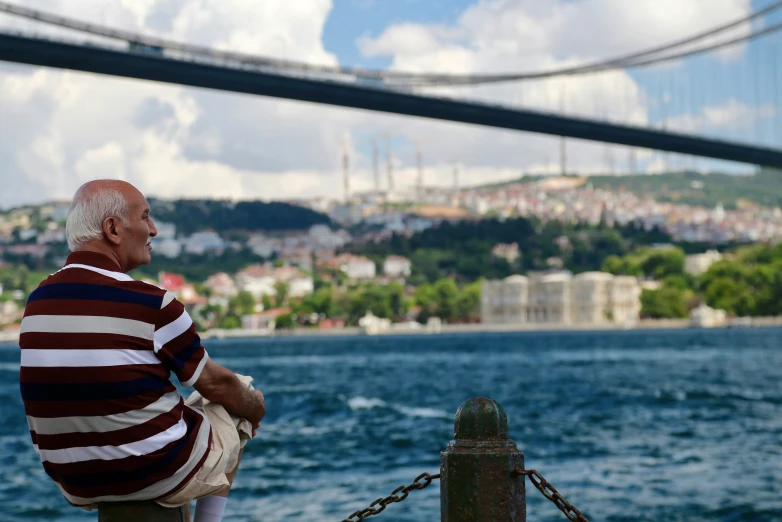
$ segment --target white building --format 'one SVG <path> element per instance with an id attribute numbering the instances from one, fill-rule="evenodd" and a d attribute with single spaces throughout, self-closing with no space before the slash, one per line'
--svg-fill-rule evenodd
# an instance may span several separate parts
<path id="1" fill-rule="evenodd" d="M 517 243 L 511 243 L 507 244 L 499 243 L 493 247 L 491 252 L 493 256 L 504 259 L 510 263 L 512 263 L 519 258 L 520 254 L 519 248 Z"/>
<path id="2" fill-rule="evenodd" d="M 0 302 L 0 324 L 9 323 L 14 321 L 18 319 L 21 314 L 21 310 L 14 300 L 8 300 L 10 301 Z"/>
<path id="3" fill-rule="evenodd" d="M 194 233 L 183 241 L 185 252 L 194 254 L 201 255 L 209 251 L 222 251 L 225 247 L 225 243 L 219 235 L 212 231 L 202 231 Z"/>
<path id="4" fill-rule="evenodd" d="M 613 319 L 611 308 L 611 295 L 613 279 L 612 274 L 601 272 L 586 272 L 574 276 L 572 283 L 572 318 L 574 323 L 600 323 L 607 322 Z"/>
<path id="5" fill-rule="evenodd" d="M 571 320 L 571 287 L 572 275 L 568 272 L 557 272 L 537 277 L 533 277 L 530 282 L 530 293 L 528 315 L 528 323 L 558 323 L 569 324 Z"/>
<path id="6" fill-rule="evenodd" d="M 607 273 L 589 272 L 572 277 L 567 271 L 528 278 L 517 274 L 500 281 L 484 281 L 481 292 L 481 314 L 483 322 L 489 324 L 625 324 L 634 324 L 640 312 L 640 287 L 635 278 L 627 276 L 613 276 Z"/>
<path id="7" fill-rule="evenodd" d="M 314 293 L 314 282 L 312 277 L 301 275 L 286 281 L 289 286 L 288 295 L 291 297 L 301 297 Z"/>
<path id="8" fill-rule="evenodd" d="M 314 280 L 295 267 L 287 266 L 272 268 L 260 265 L 254 265 L 244 269 L 236 274 L 236 286 L 241 290 L 249 292 L 258 298 L 264 295 L 273 295 L 277 294 L 276 283 L 283 282 L 288 285 L 288 296 L 296 298 L 311 294 L 314 290 Z"/>
<path id="9" fill-rule="evenodd" d="M 704 253 L 685 256 L 685 271 L 694 276 L 698 276 L 707 271 L 712 264 L 723 259 L 723 255 L 715 250 L 710 250 Z"/>
<path id="10" fill-rule="evenodd" d="M 312 226 L 308 232 L 308 237 L 313 246 L 316 250 L 327 249 L 335 249 L 344 246 L 350 240 L 350 236 L 345 230 L 333 231 L 326 225 L 318 224 Z"/>
<path id="11" fill-rule="evenodd" d="M 350 279 L 371 279 L 375 277 L 376 273 L 376 267 L 374 262 L 366 257 L 349 254 L 342 254 L 333 258 L 329 262 L 330 266 L 337 268 L 346 274 Z"/>
<path id="12" fill-rule="evenodd" d="M 274 285 L 276 281 L 272 271 L 265 267 L 258 265 L 254 265 L 246 268 L 235 275 L 236 284 L 239 290 L 251 293 L 254 297 L 259 298 L 264 295 L 274 295 L 276 292 Z"/>
<path id="13" fill-rule="evenodd" d="M 37 229 L 33 228 L 28 228 L 26 229 L 20 230 L 18 234 L 21 241 L 27 241 L 37 237 L 39 233 Z"/>
<path id="14" fill-rule="evenodd" d="M 389 256 L 383 263 L 383 274 L 390 277 L 408 277 L 411 273 L 411 262 L 407 258 L 400 256 Z"/>
<path id="15" fill-rule="evenodd" d="M 153 255 L 158 254 L 168 258 L 178 258 L 182 251 L 182 243 L 175 239 L 168 238 L 160 240 L 157 237 L 152 240 Z"/>
<path id="16" fill-rule="evenodd" d="M 572 285 L 572 318 L 574 323 L 589 324 L 614 323 L 625 325 L 631 325 L 636 322 L 640 313 L 640 296 L 641 288 L 636 278 L 629 276 L 615 276 L 601 272 L 585 272 L 574 277 Z"/>
<path id="17" fill-rule="evenodd" d="M 276 318 L 283 314 L 290 313 L 290 309 L 286 308 L 278 308 L 250 315 L 241 316 L 241 327 L 245 330 L 251 330 L 257 333 L 272 333 L 275 329 Z"/>
<path id="18" fill-rule="evenodd" d="M 481 290 L 481 315 L 483 323 L 492 324 L 523 324 L 528 322 L 527 316 L 528 310 L 529 280 L 526 276 L 514 275 L 502 280 L 484 281 Z"/>
<path id="19" fill-rule="evenodd" d="M 161 240 L 166 239 L 176 239 L 176 225 L 171 223 L 155 221 L 155 226 L 157 230 L 157 238 Z"/>
<path id="20" fill-rule="evenodd" d="M 610 301 L 611 320 L 615 323 L 625 325 L 634 325 L 638 320 L 641 309 L 641 300 L 640 302 L 641 288 L 639 282 L 635 277 L 629 276 L 614 276 L 611 288 Z"/>
<path id="21" fill-rule="evenodd" d="M 62 243 L 66 243 L 66 237 L 65 230 L 61 228 L 56 228 L 47 230 L 38 234 L 36 238 L 36 244 Z"/>
<path id="22" fill-rule="evenodd" d="M 233 297 L 238 293 L 238 289 L 234 280 L 227 274 L 223 272 L 219 272 L 210 276 L 203 285 L 210 290 L 214 296 L 227 297 Z"/>
<path id="23" fill-rule="evenodd" d="M 374 335 L 387 331 L 391 326 L 391 319 L 375 317 L 369 309 L 364 316 L 359 319 L 358 323 L 362 332 L 367 335 Z"/>
<path id="24" fill-rule="evenodd" d="M 726 323 L 727 314 L 725 310 L 712 308 L 703 303 L 690 312 L 690 319 L 691 325 L 695 327 L 708 328 L 722 326 Z"/>

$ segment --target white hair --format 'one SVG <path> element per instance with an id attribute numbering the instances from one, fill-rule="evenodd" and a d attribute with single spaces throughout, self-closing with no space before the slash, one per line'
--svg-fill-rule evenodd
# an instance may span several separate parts
<path id="1" fill-rule="evenodd" d="M 80 190 L 76 194 L 69 210 L 66 221 L 66 237 L 69 249 L 74 252 L 83 244 L 88 241 L 101 238 L 103 233 L 102 225 L 106 218 L 112 216 L 118 217 L 126 226 L 128 222 L 128 203 L 123 195 L 119 190 L 111 188 L 105 188 L 93 192 Z"/>

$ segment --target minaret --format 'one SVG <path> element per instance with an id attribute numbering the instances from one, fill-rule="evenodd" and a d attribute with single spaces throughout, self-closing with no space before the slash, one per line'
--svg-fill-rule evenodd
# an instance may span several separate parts
<path id="1" fill-rule="evenodd" d="M 345 203 L 348 204 L 350 200 L 349 173 L 349 154 L 348 149 L 347 142 L 343 142 L 343 177 L 344 193 Z"/>
<path id="2" fill-rule="evenodd" d="M 422 156 L 419 143 L 420 142 L 416 141 L 416 153 L 417 175 L 417 198 L 419 201 L 423 201 L 423 175 Z"/>
<path id="3" fill-rule="evenodd" d="M 459 195 L 459 169 L 458 164 L 454 163 L 453 168 L 453 192 L 452 205 L 459 207 L 461 206 L 461 203 Z"/>
<path id="4" fill-rule="evenodd" d="M 375 189 L 378 193 L 380 190 L 380 176 L 379 159 L 379 155 L 376 138 L 372 140 L 373 164 L 373 171 L 374 177 Z"/>
<path id="5" fill-rule="evenodd" d="M 561 164 L 560 168 L 562 176 L 565 176 L 567 172 L 567 165 L 566 142 L 566 138 L 563 136 L 561 136 L 560 151 L 560 162 Z"/>
<path id="6" fill-rule="evenodd" d="M 387 136 L 386 141 L 386 164 L 388 183 L 388 189 L 389 195 L 394 189 L 393 176 L 392 157 L 390 149 L 390 140 Z"/>

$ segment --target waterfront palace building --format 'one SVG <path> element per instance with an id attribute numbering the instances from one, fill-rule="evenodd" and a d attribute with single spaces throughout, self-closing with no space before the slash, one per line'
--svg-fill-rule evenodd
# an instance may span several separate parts
<path id="1" fill-rule="evenodd" d="M 634 276 L 616 276 L 601 272 L 587 272 L 572 276 L 568 271 L 528 277 L 516 275 L 500 280 L 484 281 L 481 291 L 481 321 L 486 324 L 577 324 L 586 325 L 615 324 L 631 326 L 637 321 L 640 311 L 640 285 Z"/>

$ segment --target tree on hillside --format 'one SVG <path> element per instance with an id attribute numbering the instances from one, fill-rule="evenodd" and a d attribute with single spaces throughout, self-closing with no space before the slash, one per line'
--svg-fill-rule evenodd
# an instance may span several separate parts
<path id="1" fill-rule="evenodd" d="M 246 315 L 250 315 L 254 313 L 255 305 L 255 299 L 251 293 L 247 291 L 239 291 L 236 296 L 229 301 L 229 311 L 239 316 Z"/>
<path id="2" fill-rule="evenodd" d="M 707 304 L 712 307 L 725 310 L 729 313 L 740 316 L 752 315 L 755 307 L 755 302 L 749 286 L 743 281 L 739 281 L 725 277 L 718 277 L 710 282 L 705 291 L 705 299 Z"/>
<path id="3" fill-rule="evenodd" d="M 479 316 L 479 312 L 481 289 L 482 280 L 479 280 L 465 286 L 460 290 L 456 307 L 457 309 L 456 314 L 459 319 L 471 319 Z"/>
<path id="4" fill-rule="evenodd" d="M 276 281 L 274 285 L 275 293 L 275 302 L 277 307 L 282 307 L 288 297 L 290 288 L 287 282 L 281 281 Z"/>
<path id="5" fill-rule="evenodd" d="M 664 287 L 657 290 L 643 290 L 641 294 L 641 316 L 644 317 L 660 319 L 663 318 L 683 318 L 687 317 L 688 313 L 686 293 L 676 288 Z"/>
<path id="6" fill-rule="evenodd" d="M 273 231 L 306 229 L 315 224 L 331 224 L 328 216 L 308 208 L 281 202 L 244 201 L 236 203 L 230 201 L 214 200 L 179 200 L 171 202 L 149 198 L 153 216 L 158 220 L 175 224 L 179 233 L 187 235 L 197 231 L 211 229 L 220 233 L 235 230 L 262 230 Z"/>
<path id="7" fill-rule="evenodd" d="M 444 321 L 449 322 L 453 320 L 457 314 L 457 302 L 459 291 L 455 282 L 451 279 L 441 279 L 435 283 L 434 288 L 437 299 L 436 315 Z"/>

